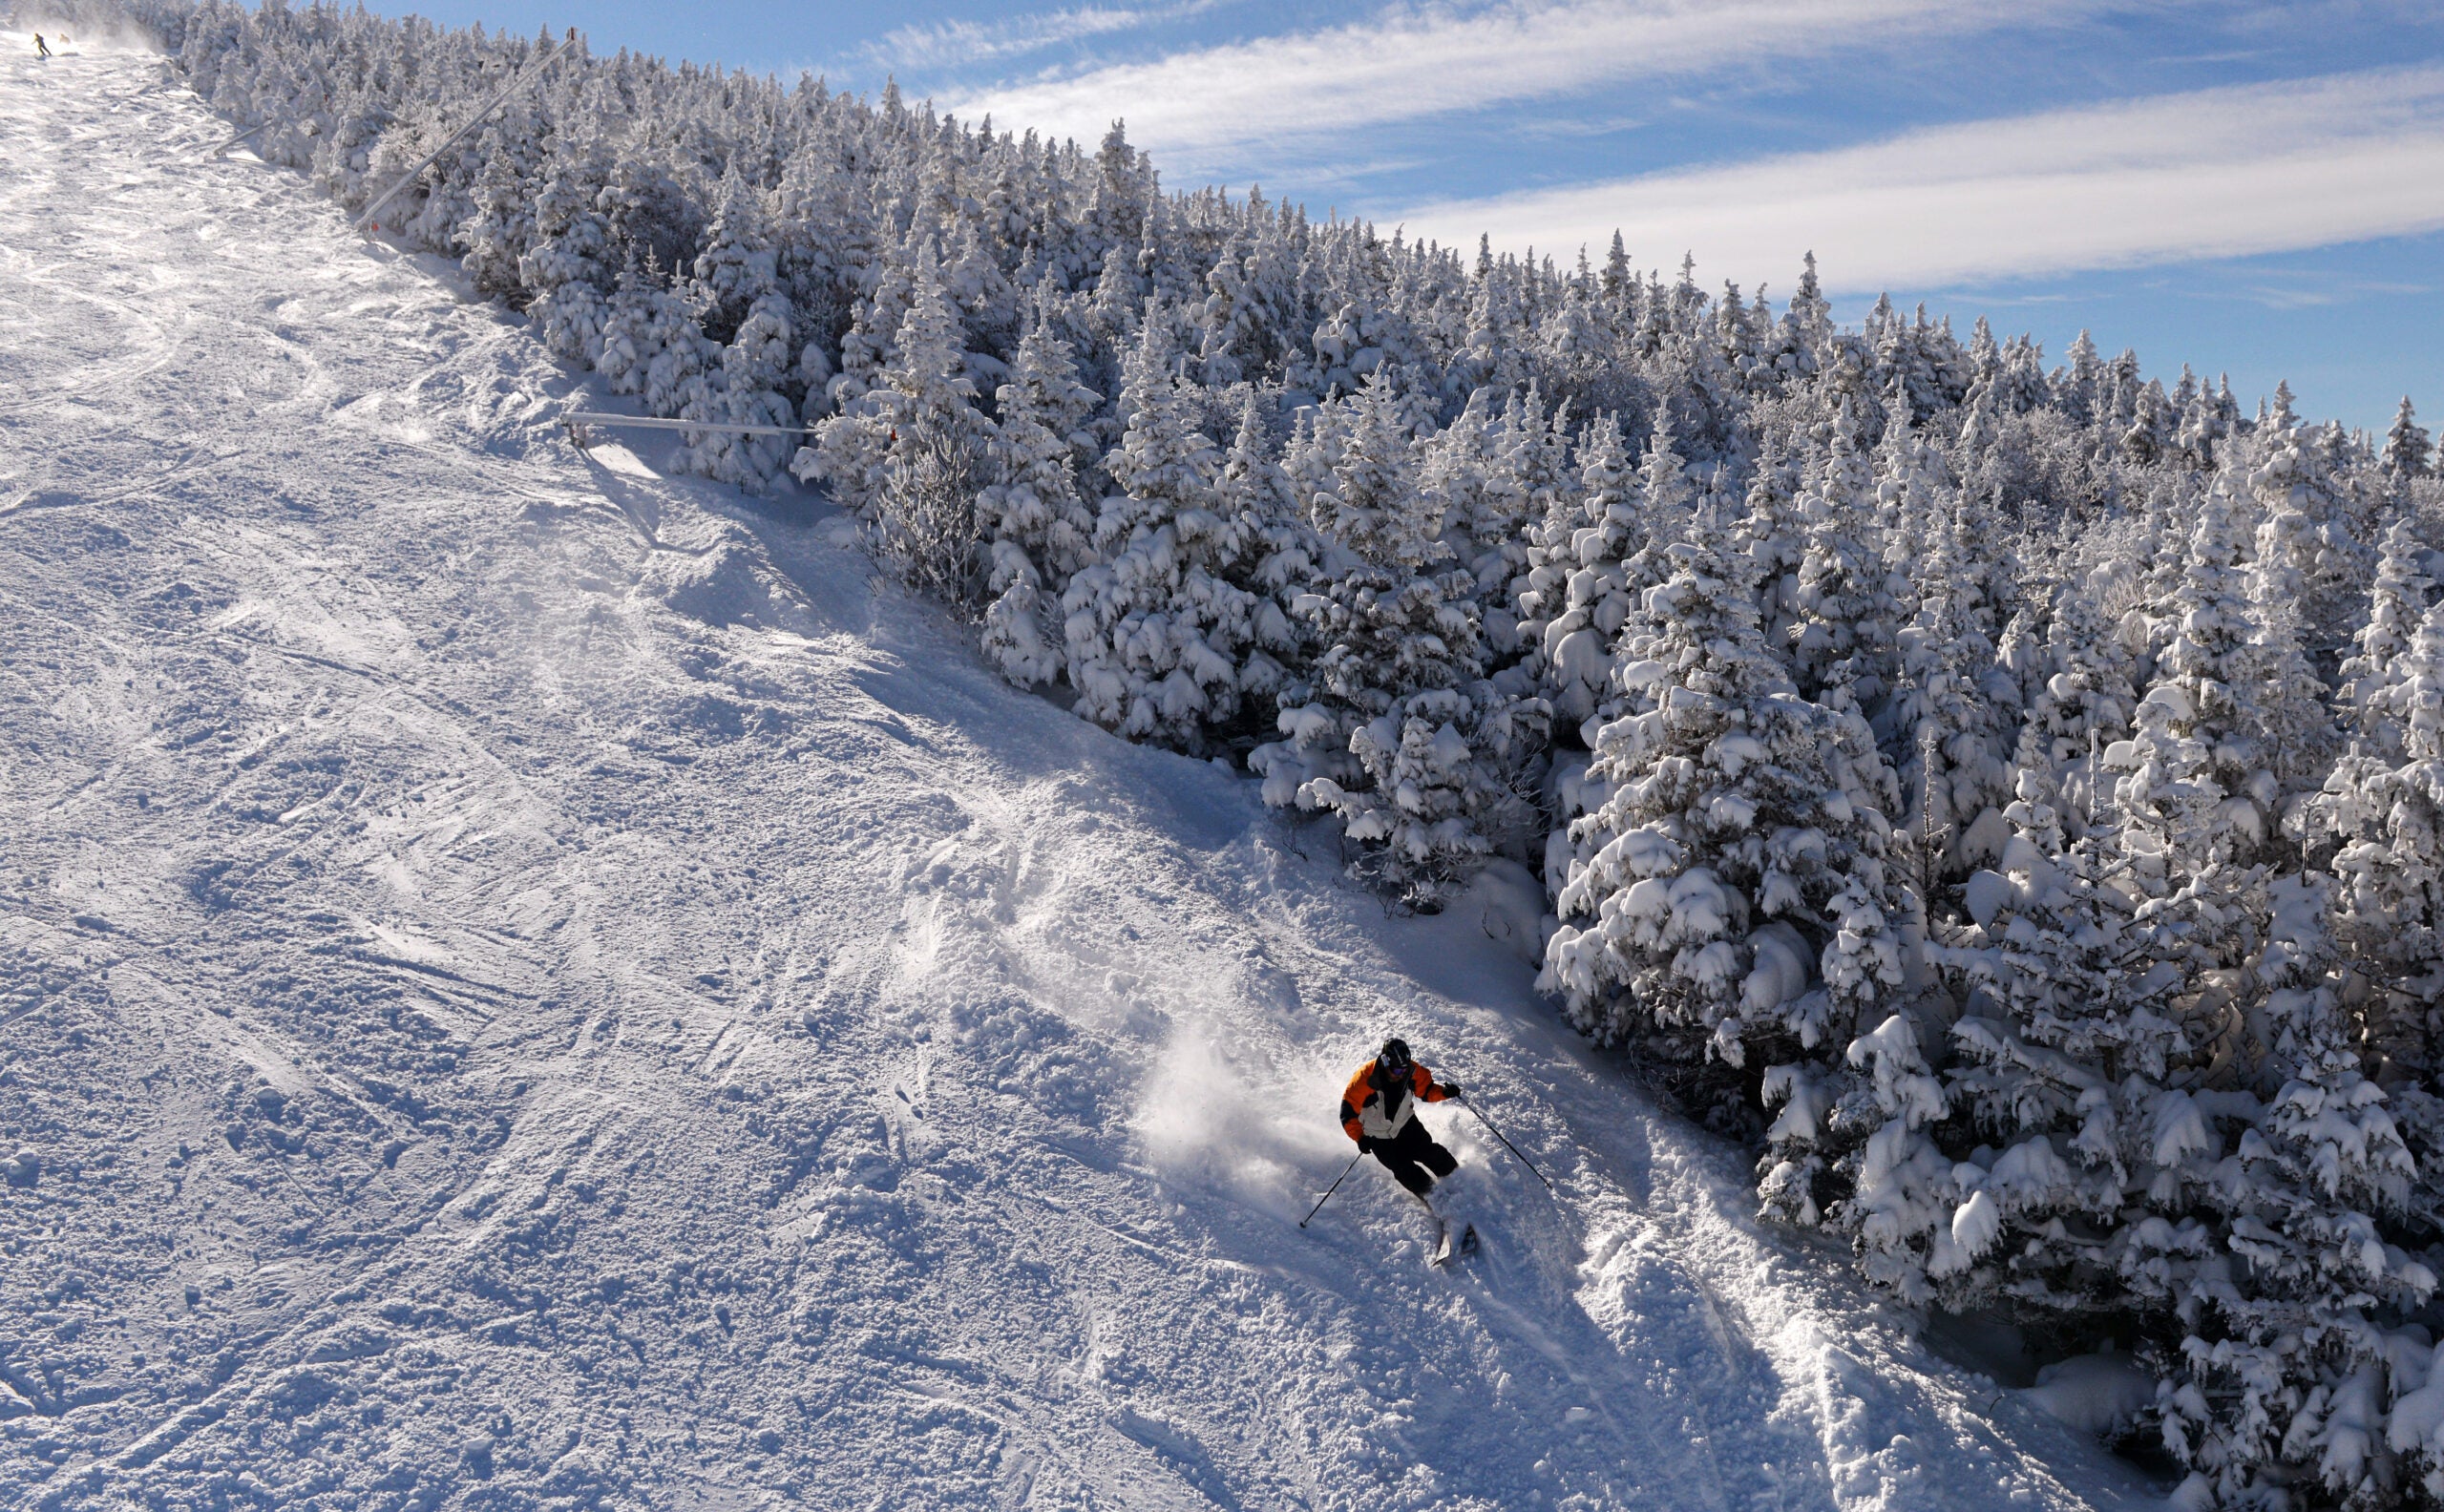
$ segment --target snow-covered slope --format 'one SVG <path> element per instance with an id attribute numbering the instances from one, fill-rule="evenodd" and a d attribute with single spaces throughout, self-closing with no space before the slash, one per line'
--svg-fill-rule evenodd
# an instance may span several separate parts
<path id="1" fill-rule="evenodd" d="M 571 388 L 514 319 L 466 298 L 447 269 L 362 242 L 298 179 L 211 150 L 228 132 L 143 55 L 74 52 L 37 67 L 23 34 L 0 38 L 0 1127 L 16 1161 L 0 1201 L 0 1503 L 14 1506 L 1609 1507 L 1732 1508 L 2138 1505 L 2146 1487 L 2019 1396 L 1928 1355 L 1845 1280 L 1841 1257 L 1756 1228 L 1738 1155 L 1656 1111 L 1534 1000 L 1495 889 L 1438 919 L 1393 919 L 1227 771 L 1125 745 L 989 676 L 963 632 L 874 578 L 826 511 L 666 479 L 617 444 L 579 456 L 550 422 Z M 1295 1224 L 1349 1154 L 1330 1114 L 1340 1078 L 1388 1030 L 1471 1089 L 1559 1186 L 1556 1199 L 1448 1107 L 1425 1116 L 1458 1146 L 1485 1252 L 1445 1272 L 1424 1264 L 1424 1224 L 1369 1165 L 1304 1233 Z"/>

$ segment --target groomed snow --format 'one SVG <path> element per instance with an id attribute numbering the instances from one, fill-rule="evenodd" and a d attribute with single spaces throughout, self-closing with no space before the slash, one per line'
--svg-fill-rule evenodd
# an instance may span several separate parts
<path id="1" fill-rule="evenodd" d="M 149 56 L 75 47 L 43 66 L 13 32 L 0 36 L 0 1504 L 39 1508 L 169 1506 L 1959 1508 L 2143 1504 L 2145 1484 L 2034 1403 L 1930 1355 L 1847 1280 L 1842 1255 L 1759 1228 L 1740 1155 L 1656 1110 L 1533 997 L 1496 887 L 1437 919 L 1392 919 L 1240 776 L 1121 743 L 989 674 L 965 632 L 875 578 L 829 513 L 658 475 L 659 438 L 577 454 L 551 420 L 574 389 L 514 317 L 471 300 L 447 266 L 363 242 L 302 179 L 212 149 L 231 134 Z M 1385 1031 L 1469 1087 L 1560 1186 L 1558 1201 L 1450 1108 L 1424 1115 L 1457 1147 L 1485 1251 L 1446 1272 L 1426 1266 L 1422 1218 L 1370 1164 L 1304 1233 L 1295 1224 L 1349 1154 L 1330 1112 L 1341 1078 Z"/>

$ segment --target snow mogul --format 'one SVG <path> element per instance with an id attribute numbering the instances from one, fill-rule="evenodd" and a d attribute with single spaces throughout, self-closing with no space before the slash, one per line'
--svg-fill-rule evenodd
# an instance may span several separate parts
<path id="1" fill-rule="evenodd" d="M 1434 1140 L 1415 1115 L 1418 1102 L 1465 1101 L 1456 1082 L 1435 1082 L 1427 1067 L 1415 1061 L 1404 1040 L 1388 1038 L 1376 1057 L 1359 1067 L 1347 1084 L 1338 1109 L 1341 1125 L 1362 1154 L 1371 1154 L 1406 1189 L 1424 1205 L 1438 1226 L 1438 1260 L 1448 1255 L 1454 1246 L 1447 1223 L 1431 1197 L 1438 1182 L 1457 1169 L 1457 1157 Z M 1457 1247 L 1465 1253 L 1477 1246 L 1472 1224 L 1460 1234 Z"/>

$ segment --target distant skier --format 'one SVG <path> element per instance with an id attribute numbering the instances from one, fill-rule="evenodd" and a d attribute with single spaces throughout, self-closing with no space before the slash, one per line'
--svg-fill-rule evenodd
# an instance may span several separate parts
<path id="1" fill-rule="evenodd" d="M 34 38 L 37 49 L 38 60 L 46 60 L 53 55 L 41 33 L 35 33 Z"/>
<path id="2" fill-rule="evenodd" d="M 1342 1126 L 1363 1154 L 1370 1154 L 1428 1208 L 1443 1237 L 1438 1259 L 1446 1258 L 1452 1245 L 1446 1224 L 1429 1197 L 1439 1179 L 1449 1176 L 1457 1167 L 1457 1158 L 1432 1138 L 1415 1116 L 1416 1102 L 1464 1099 L 1457 1083 L 1435 1082 L 1426 1067 L 1415 1061 L 1404 1040 L 1387 1039 L 1377 1057 L 1360 1067 L 1346 1086 L 1338 1110 Z M 1472 1225 L 1461 1236 L 1462 1250 L 1473 1249 L 1475 1235 Z"/>

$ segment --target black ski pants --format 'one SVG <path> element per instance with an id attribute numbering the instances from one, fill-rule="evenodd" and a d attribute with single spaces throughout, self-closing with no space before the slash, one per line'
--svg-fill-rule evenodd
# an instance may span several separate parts
<path id="1" fill-rule="evenodd" d="M 1456 1167 L 1457 1158 L 1432 1139 L 1422 1123 L 1413 1118 L 1392 1137 L 1374 1141 L 1372 1154 L 1406 1189 L 1422 1198 L 1431 1190 L 1438 1178 L 1449 1176 Z"/>

